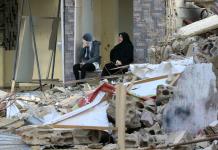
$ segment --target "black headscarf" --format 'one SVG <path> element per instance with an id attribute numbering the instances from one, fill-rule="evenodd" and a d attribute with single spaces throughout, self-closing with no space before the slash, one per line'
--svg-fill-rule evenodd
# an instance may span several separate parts
<path id="1" fill-rule="evenodd" d="M 122 36 L 123 40 L 123 41 L 114 47 L 111 51 L 110 56 L 110 60 L 114 63 L 116 63 L 116 60 L 118 60 L 122 62 L 122 65 L 127 65 L 133 62 L 133 50 L 134 48 L 132 42 L 130 40 L 129 36 L 126 32 L 123 32 L 119 33 L 119 36 Z"/>

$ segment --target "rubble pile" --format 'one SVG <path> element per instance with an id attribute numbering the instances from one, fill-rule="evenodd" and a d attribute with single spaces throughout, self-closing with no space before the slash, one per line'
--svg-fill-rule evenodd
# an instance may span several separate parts
<path id="1" fill-rule="evenodd" d="M 103 82 L 99 85 L 91 86 L 88 83 L 72 87 L 57 87 L 43 92 L 37 91 L 18 93 L 12 96 L 4 97 L 9 101 L 5 108 L 6 114 L 0 120 L 0 126 L 1 132 L 8 132 L 19 135 L 26 144 L 25 147 L 39 146 L 45 148 L 53 147 L 60 148 L 89 149 L 101 149 L 114 150 L 119 149 L 117 144 L 118 136 L 116 131 L 109 128 L 116 127 L 116 100 L 115 85 Z M 169 78 L 164 79 L 166 84 L 159 84 L 151 91 L 152 95 L 143 97 L 135 95 L 129 91 L 141 86 L 133 86 L 129 89 L 126 100 L 125 123 L 126 128 L 125 139 L 125 147 L 134 149 L 173 145 L 193 141 L 218 134 L 217 109 L 217 93 L 215 89 L 216 83 L 216 77 L 213 72 L 212 65 L 208 63 L 198 64 L 194 64 L 188 63 L 178 80 L 175 86 L 170 82 Z M 180 146 L 180 149 L 197 150 L 216 149 L 218 143 L 214 140 L 207 140 L 201 143 L 196 143 Z M 93 126 L 93 129 L 86 129 L 81 126 Z M 134 83 L 142 86 L 144 80 Z M 109 127 L 102 129 L 98 129 L 98 126 Z M 200 89 L 197 87 L 205 87 Z"/>
<path id="2" fill-rule="evenodd" d="M 148 49 L 148 62 L 152 64 L 158 64 L 162 62 L 163 61 L 171 59 L 181 59 L 181 58 L 194 56 L 194 61 L 197 63 L 205 63 L 210 62 L 211 58 L 218 55 L 218 36 L 212 35 L 206 38 L 205 38 L 201 36 L 185 37 L 178 37 L 173 39 L 166 43 L 162 43 L 158 46 L 153 46 Z"/>

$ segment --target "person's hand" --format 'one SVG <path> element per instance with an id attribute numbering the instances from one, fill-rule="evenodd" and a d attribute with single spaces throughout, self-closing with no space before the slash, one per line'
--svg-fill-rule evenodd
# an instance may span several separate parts
<path id="1" fill-rule="evenodd" d="M 82 62 L 80 64 L 80 68 L 86 63 Z"/>
<path id="2" fill-rule="evenodd" d="M 117 67 L 118 66 L 122 65 L 122 62 L 118 60 L 116 62 Z"/>
<path id="3" fill-rule="evenodd" d="M 88 42 L 84 40 L 81 42 L 83 43 L 82 46 L 83 48 L 88 47 Z"/>

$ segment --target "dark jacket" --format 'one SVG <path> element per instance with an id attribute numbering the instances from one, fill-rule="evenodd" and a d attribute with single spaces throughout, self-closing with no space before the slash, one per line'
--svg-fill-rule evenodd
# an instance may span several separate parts
<path id="1" fill-rule="evenodd" d="M 85 59 L 86 48 L 83 48 L 80 50 L 79 59 L 80 62 L 91 63 L 97 62 L 100 63 L 99 48 L 100 50 L 100 42 L 98 41 L 93 41 L 92 43 L 92 47 L 90 53 L 90 57 L 89 59 Z"/>
<path id="2" fill-rule="evenodd" d="M 133 59 L 134 55 L 133 57 L 134 53 L 133 55 L 134 48 L 130 40 L 129 41 L 129 36 L 125 33 L 121 33 L 121 34 L 123 37 L 123 42 L 122 42 L 114 47 L 111 51 L 110 54 L 110 61 L 114 63 L 115 64 L 117 60 L 121 61 L 122 65 L 128 65 L 133 62 Z"/>

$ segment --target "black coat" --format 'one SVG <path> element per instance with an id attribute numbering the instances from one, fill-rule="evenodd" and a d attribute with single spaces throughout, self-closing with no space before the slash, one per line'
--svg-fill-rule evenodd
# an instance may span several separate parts
<path id="1" fill-rule="evenodd" d="M 122 42 L 114 47 L 111 51 L 110 54 L 110 61 L 114 63 L 115 64 L 117 60 L 121 61 L 122 65 L 128 65 L 133 62 L 134 53 L 133 55 L 134 48 L 131 42 L 125 41 Z"/>

